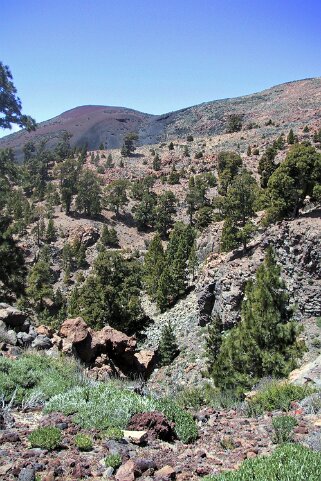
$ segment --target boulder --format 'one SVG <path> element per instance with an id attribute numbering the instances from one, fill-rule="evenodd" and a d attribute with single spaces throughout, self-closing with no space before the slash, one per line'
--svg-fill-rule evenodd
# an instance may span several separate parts
<path id="1" fill-rule="evenodd" d="M 134 354 L 136 365 L 137 370 L 141 373 L 146 377 L 146 376 L 150 375 L 155 365 L 157 357 L 157 355 L 156 351 L 150 350 L 141 350 L 141 351 L 137 353 Z"/>
<path id="2" fill-rule="evenodd" d="M 17 343 L 17 335 L 15 331 L 11 329 L 7 331 L 7 342 L 12 345 L 15 346 Z"/>
<path id="3" fill-rule="evenodd" d="M 50 338 L 52 338 L 52 337 L 54 333 L 53 329 L 50 328 L 50 327 L 43 325 L 39 325 L 41 326 L 36 327 L 36 332 L 37 334 L 46 336 Z"/>
<path id="4" fill-rule="evenodd" d="M 89 225 L 80 225 L 72 231 L 69 237 L 71 243 L 78 241 L 80 241 L 85 247 L 89 247 L 95 244 L 99 238 L 100 234 L 99 235 L 99 230 L 93 226 Z"/>
<path id="5" fill-rule="evenodd" d="M 289 382 L 295 384 L 299 385 L 303 385 L 309 383 L 313 384 L 320 389 L 321 385 L 321 354 L 315 360 L 307 363 L 303 365 L 299 368 L 292 371 L 289 375 Z"/>
<path id="6" fill-rule="evenodd" d="M 167 465 L 155 472 L 154 476 L 157 481 L 165 481 L 174 480 L 176 477 L 176 473 L 173 467 Z"/>
<path id="7" fill-rule="evenodd" d="M 34 340 L 36 337 L 35 335 L 24 332 L 19 332 L 17 335 L 17 341 L 18 345 L 22 346 L 26 346 L 31 345 L 31 344 Z"/>
<path id="8" fill-rule="evenodd" d="M 128 429 L 136 430 L 141 431 L 146 430 L 148 434 L 148 439 L 152 440 L 157 438 L 166 441 L 173 441 L 175 438 L 174 423 L 168 421 L 168 419 L 160 412 L 155 411 L 153 412 L 139 413 L 134 415 L 130 420 L 128 425 Z"/>
<path id="9" fill-rule="evenodd" d="M 123 438 L 127 441 L 128 441 L 134 444 L 141 445 L 145 444 L 147 440 L 148 436 L 147 435 L 147 431 L 141 430 L 124 430 Z"/>
<path id="10" fill-rule="evenodd" d="M 4 303 L 0 303 L 0 321 L 3 321 L 6 325 L 7 326 L 16 329 L 20 327 L 23 327 L 27 318 L 27 314 L 24 313 L 18 309 Z"/>
<path id="11" fill-rule="evenodd" d="M 116 481 L 134 481 L 135 479 L 135 464 L 133 460 L 129 460 L 119 468 L 115 476 Z"/>
<path id="12" fill-rule="evenodd" d="M 44 349 L 42 350 L 49 349 L 52 347 L 52 342 L 50 338 L 44 335 L 38 335 L 34 340 L 31 345 L 31 347 L 38 349 Z"/>
<path id="13" fill-rule="evenodd" d="M 92 350 L 96 350 L 99 352 L 106 352 L 114 356 L 126 354 L 131 353 L 133 354 L 136 348 L 137 343 L 134 337 L 130 337 L 120 331 L 108 326 L 107 326 L 99 331 L 92 332 L 92 339 L 91 346 Z"/>
<path id="14" fill-rule="evenodd" d="M 88 336 L 89 332 L 89 328 L 85 322 L 80 316 L 76 318 L 70 319 L 65 320 L 61 326 L 59 331 L 59 335 L 63 338 L 66 338 L 69 342 L 73 344 L 77 344 L 85 341 Z"/>

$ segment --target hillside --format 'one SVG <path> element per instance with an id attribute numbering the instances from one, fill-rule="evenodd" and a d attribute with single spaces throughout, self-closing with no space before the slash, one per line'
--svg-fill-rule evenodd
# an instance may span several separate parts
<path id="1" fill-rule="evenodd" d="M 320 452 L 321 398 L 320 383 L 321 361 L 321 79 L 291 83 L 242 98 L 216 101 L 158 117 L 126 109 L 94 106 L 78 107 L 42 124 L 34 134 L 21 132 L 0 140 L 0 145 L 20 148 L 27 139 L 48 139 L 47 148 L 52 148 L 65 130 L 73 133 L 73 144 L 93 143 L 94 149 L 79 149 L 30 149 L 23 165 L 17 165 L 9 150 L 0 151 L 0 436 L 1 445 L 0 478 L 9 481 L 62 481 L 84 479 L 92 481 L 221 481 L 229 479 L 252 479 L 252 466 L 261 462 L 282 468 L 292 481 L 320 480 Z M 124 134 L 138 130 L 140 141 L 131 152 L 119 149 Z M 227 133 L 228 118 L 233 113 L 242 116 L 242 129 Z M 312 476 L 294 477 L 307 458 L 311 456 Z M 240 469 L 251 469 L 246 477 L 226 478 L 223 471 Z"/>
<path id="2" fill-rule="evenodd" d="M 37 143 L 43 140 L 48 142 L 47 147 L 54 147 L 66 130 L 72 134 L 71 146 L 82 146 L 86 144 L 90 150 L 97 149 L 101 142 L 109 148 L 119 148 L 127 132 L 138 132 L 140 145 L 153 144 L 166 140 L 183 139 L 188 135 L 201 136 L 214 136 L 221 135 L 226 132 L 229 115 L 235 114 L 242 117 L 242 131 L 259 130 L 261 135 L 269 136 L 309 122 L 312 127 L 321 120 L 321 78 L 314 78 L 282 84 L 260 92 L 245 96 L 229 99 L 217 100 L 157 116 L 143 113 L 121 107 L 89 106 L 77 107 L 47 121 L 40 123 L 36 132 L 30 133 L 20 131 L 0 139 L 0 148 L 10 147 L 14 149 L 18 160 L 22 160 L 22 146 L 31 139 Z M 265 124 L 271 120 L 273 129 L 267 129 Z"/>

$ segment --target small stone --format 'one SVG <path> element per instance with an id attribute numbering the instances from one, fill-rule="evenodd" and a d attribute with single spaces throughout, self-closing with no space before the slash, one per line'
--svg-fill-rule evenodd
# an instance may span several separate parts
<path id="1" fill-rule="evenodd" d="M 32 468 L 23 468 L 20 472 L 18 477 L 18 481 L 35 481 L 35 470 Z"/>
<path id="2" fill-rule="evenodd" d="M 12 469 L 13 465 L 12 463 L 7 463 L 9 464 L 6 464 L 2 466 L 0 466 L 0 473 L 1 477 L 3 474 L 3 476 L 5 475 Z"/>
<path id="3" fill-rule="evenodd" d="M 110 467 L 108 467 L 104 472 L 102 476 L 103 476 L 103 478 L 107 479 L 111 476 L 112 476 L 114 472 L 114 468 Z"/>
<path id="4" fill-rule="evenodd" d="M 247 451 L 246 458 L 249 459 L 254 458 L 258 455 L 253 451 L 249 451 L 248 453 Z"/>
<path id="5" fill-rule="evenodd" d="M 133 443 L 134 444 L 139 444 L 137 445 L 145 444 L 147 440 L 147 431 L 130 431 L 124 430 L 124 439 Z"/>
<path id="6" fill-rule="evenodd" d="M 130 460 L 118 468 L 115 478 L 118 481 L 134 481 L 135 479 L 135 465 L 134 461 Z"/>
<path id="7" fill-rule="evenodd" d="M 157 471 L 156 471 L 154 475 L 157 480 L 161 481 L 165 481 L 174 480 L 176 477 L 176 472 L 173 467 L 172 467 L 168 465 L 165 466 Z"/>

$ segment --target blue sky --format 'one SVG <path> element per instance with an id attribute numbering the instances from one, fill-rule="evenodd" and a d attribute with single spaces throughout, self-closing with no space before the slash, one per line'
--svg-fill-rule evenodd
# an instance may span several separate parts
<path id="1" fill-rule="evenodd" d="M 126 106 L 146 112 L 160 114 L 206 101 L 251 93 L 287 81 L 303 78 L 321 76 L 321 37 L 320 32 L 321 0 L 76 0 L 1 0 L 0 32 L 1 60 L 10 66 L 25 112 L 42 121 L 78 105 L 93 104 Z"/>

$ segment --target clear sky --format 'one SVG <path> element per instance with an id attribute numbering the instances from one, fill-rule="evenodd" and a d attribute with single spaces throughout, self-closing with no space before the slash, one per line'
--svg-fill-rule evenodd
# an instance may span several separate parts
<path id="1" fill-rule="evenodd" d="M 117 105 L 157 114 L 220 98 L 232 97 L 255 92 L 286 81 L 321 76 L 321 0 L 2 0 L 0 23 L 0 60 L 9 65 L 25 111 L 39 121 L 45 120 L 73 107 L 86 104 Z"/>

